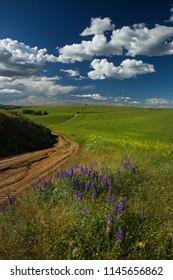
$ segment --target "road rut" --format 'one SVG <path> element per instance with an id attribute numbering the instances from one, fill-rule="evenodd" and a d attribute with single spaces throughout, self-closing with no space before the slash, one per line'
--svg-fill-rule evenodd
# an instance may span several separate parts
<path id="1" fill-rule="evenodd" d="M 7 199 L 8 194 L 15 196 L 20 192 L 24 192 L 28 187 L 29 183 L 36 179 L 36 177 L 43 177 L 47 178 L 54 174 L 60 166 L 64 163 L 72 156 L 78 152 L 79 146 L 77 143 L 70 140 L 61 134 L 55 133 L 58 140 L 54 146 L 50 148 L 34 152 L 27 153 L 20 155 L 18 155 L 0 160 L 0 203 L 4 203 Z"/>

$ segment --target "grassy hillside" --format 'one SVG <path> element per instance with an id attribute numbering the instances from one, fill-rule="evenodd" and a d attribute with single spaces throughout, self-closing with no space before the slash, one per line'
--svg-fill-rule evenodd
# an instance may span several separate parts
<path id="1" fill-rule="evenodd" d="M 54 131 L 60 131 L 75 138 L 82 143 L 86 143 L 93 136 L 101 136 L 108 137 L 112 139 L 116 137 L 124 137 L 128 136 L 134 139 L 143 140 L 162 141 L 173 142 L 173 109 L 156 109 L 142 108 L 128 107 L 94 106 L 89 105 L 87 106 L 65 107 L 67 106 L 51 107 L 32 107 L 36 110 L 45 110 L 50 114 L 47 116 L 30 116 L 28 117 L 36 122 L 51 128 Z M 81 112 L 71 122 L 63 122 L 76 114 L 76 112 Z M 17 112 L 22 112 L 22 109 L 18 109 Z"/>
<path id="2" fill-rule="evenodd" d="M 13 155 L 31 151 L 36 150 L 42 149 L 48 147 L 54 143 L 55 139 L 51 134 L 49 129 L 36 124 L 22 117 L 17 116 L 4 109 L 0 109 L 0 158 Z"/>
<path id="3" fill-rule="evenodd" d="M 47 182 L 42 178 L 38 178 L 30 184 L 31 193 L 21 199 L 21 194 L 14 204 L 9 200 L 9 206 L 6 210 L 1 207 L 0 224 L 0 236 L 3 241 L 0 245 L 0 259 L 7 259 L 107 259 L 134 260 L 138 259 L 167 260 L 173 260 L 173 189 L 172 185 L 173 179 L 172 165 L 173 159 L 173 147 L 172 143 L 173 135 L 173 109 L 153 110 L 141 108 L 93 106 L 87 106 L 83 109 L 78 107 L 50 107 L 41 108 L 48 111 L 47 126 L 75 138 L 78 142 L 82 143 L 80 153 L 73 158 L 52 177 Z M 68 115 L 74 115 L 78 111 L 82 112 L 69 122 L 60 122 Z M 41 123 L 45 121 L 42 117 L 31 116 L 32 119 Z"/>

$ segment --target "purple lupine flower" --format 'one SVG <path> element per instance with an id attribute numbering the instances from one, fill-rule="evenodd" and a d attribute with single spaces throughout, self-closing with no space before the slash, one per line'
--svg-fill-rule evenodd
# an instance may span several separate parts
<path id="1" fill-rule="evenodd" d="M 14 204 L 14 197 L 11 195 L 7 195 L 8 197 L 8 205 L 10 206 Z"/>
<path id="2" fill-rule="evenodd" d="M 76 181 L 74 178 L 71 182 L 71 187 L 74 188 Z"/>
<path id="3" fill-rule="evenodd" d="M 86 167 L 84 167 L 83 172 L 84 174 L 88 174 L 88 168 Z"/>
<path id="4" fill-rule="evenodd" d="M 59 176 L 59 172 L 58 172 L 53 176 L 56 178 L 60 177 Z"/>
<path id="5" fill-rule="evenodd" d="M 113 208 L 115 214 L 118 214 L 118 205 L 115 205 Z"/>
<path id="6" fill-rule="evenodd" d="M 82 212 L 83 215 L 86 214 L 86 208 L 84 208 L 86 207 L 82 208 L 81 212 Z"/>
<path id="7" fill-rule="evenodd" d="M 106 181 L 105 177 L 102 177 L 101 180 L 100 184 L 101 182 L 101 185 L 106 186 Z"/>
<path id="8" fill-rule="evenodd" d="M 123 162 L 122 165 L 124 169 L 127 169 L 129 165 L 128 162 Z"/>
<path id="9" fill-rule="evenodd" d="M 89 169 L 89 173 L 92 173 L 93 172 L 93 168 L 92 165 Z"/>
<path id="10" fill-rule="evenodd" d="M 121 214 L 124 210 L 125 199 L 121 199 L 121 201 L 116 205 L 115 205 L 113 209 L 115 214 Z"/>
<path id="11" fill-rule="evenodd" d="M 77 169 L 78 167 L 79 166 L 75 163 L 73 166 L 74 169 Z"/>
<path id="12" fill-rule="evenodd" d="M 43 181 L 42 184 L 43 189 L 46 189 L 47 187 L 47 182 L 45 181 Z"/>
<path id="13" fill-rule="evenodd" d="M 111 214 L 109 214 L 107 215 L 108 225 L 112 225 L 113 222 L 113 218 Z"/>
<path id="14" fill-rule="evenodd" d="M 94 187 L 92 191 L 92 196 L 93 198 L 96 197 L 97 193 L 96 194 L 96 189 Z"/>
<path id="15" fill-rule="evenodd" d="M 95 177 L 95 173 L 93 173 L 95 172 L 91 173 L 90 179 L 92 180 L 90 181 L 94 181 Z"/>
<path id="16" fill-rule="evenodd" d="M 80 175 L 83 175 L 84 174 L 84 170 L 82 166 L 80 166 Z"/>
<path id="17" fill-rule="evenodd" d="M 111 193 L 112 191 L 112 186 L 109 186 L 108 189 L 108 193 Z"/>
<path id="18" fill-rule="evenodd" d="M 34 190 L 35 184 L 34 182 L 31 182 L 29 186 L 31 190 Z"/>
<path id="19" fill-rule="evenodd" d="M 71 168 L 69 172 L 69 177 L 73 177 L 74 173 L 74 170 Z"/>
<path id="20" fill-rule="evenodd" d="M 123 237 L 123 232 L 122 228 L 119 228 L 116 234 L 116 238 L 117 240 L 121 240 Z"/>
<path id="21" fill-rule="evenodd" d="M 73 194 L 77 196 L 78 192 L 77 190 L 74 190 Z"/>
<path id="22" fill-rule="evenodd" d="M 111 197 L 112 196 L 108 195 L 106 197 L 106 202 L 109 203 L 111 202 Z"/>
<path id="23" fill-rule="evenodd" d="M 78 192 L 78 196 L 77 197 L 79 202 L 83 201 L 82 200 L 82 193 L 80 192 Z"/>
<path id="24" fill-rule="evenodd" d="M 88 190 L 90 186 L 89 182 L 86 182 L 85 185 L 85 190 L 87 191 Z"/>

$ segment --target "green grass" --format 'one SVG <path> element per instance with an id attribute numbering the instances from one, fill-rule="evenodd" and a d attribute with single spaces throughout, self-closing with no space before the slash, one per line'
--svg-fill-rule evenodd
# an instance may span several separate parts
<path id="1" fill-rule="evenodd" d="M 94 135 L 107 137 L 111 138 L 129 136 L 132 138 L 142 140 L 146 139 L 154 141 L 164 141 L 173 142 L 173 124 L 172 120 L 173 116 L 173 110 L 169 109 L 165 109 L 159 110 L 160 109 L 151 110 L 147 108 L 124 107 L 98 106 L 72 107 L 60 106 L 58 107 L 41 107 L 40 110 L 46 110 L 50 114 L 47 116 L 30 116 L 31 119 L 41 124 L 51 128 L 54 131 L 59 131 L 75 138 L 82 143 L 87 143 L 90 137 Z M 65 120 L 75 115 L 77 111 L 81 112 L 76 118 L 69 122 L 65 123 Z M 36 110 L 39 110 L 39 107 L 32 107 Z M 21 112 L 21 108 L 16 111 Z"/>
<path id="2" fill-rule="evenodd" d="M 173 156 L 172 137 L 172 117 L 173 113 L 172 109 L 153 110 L 138 108 L 120 107 L 88 106 L 77 117 L 70 121 L 62 123 L 52 124 L 49 118 L 48 125 L 56 131 L 60 131 L 82 143 L 80 153 L 73 158 L 62 168 L 57 173 L 49 182 L 45 183 L 43 178 L 36 179 L 34 183 L 34 190 L 29 193 L 27 197 L 17 200 L 15 204 L 7 208 L 0 217 L 0 236 L 3 241 L 0 245 L 0 259 L 127 259 L 131 260 L 140 259 L 173 259 L 173 191 L 172 184 L 173 180 L 172 165 Z M 55 113 L 60 116 L 74 115 L 76 111 L 80 111 L 79 107 L 47 108 L 50 118 Z M 117 215 L 114 211 L 115 207 L 120 203 L 121 199 L 125 199 L 124 210 Z M 86 173 L 80 175 L 80 166 L 89 168 Z M 107 186 L 102 184 L 102 178 L 107 176 L 112 179 L 107 181 Z M 122 230 L 123 234 L 117 241 L 117 230 Z M 61 171 L 71 172 L 73 167 L 73 173 L 67 177 Z M 91 178 L 90 172 L 94 172 L 95 177 Z M 93 197 L 93 187 L 96 191 L 96 196 Z M 111 202 L 108 201 L 107 195 L 111 195 Z M 82 214 L 84 207 L 87 212 Z M 86 190 L 86 184 L 91 186 Z M 77 190 L 77 196 L 73 192 Z M 83 195 L 81 200 L 79 194 Z M 112 188 L 110 193 L 110 183 Z"/>

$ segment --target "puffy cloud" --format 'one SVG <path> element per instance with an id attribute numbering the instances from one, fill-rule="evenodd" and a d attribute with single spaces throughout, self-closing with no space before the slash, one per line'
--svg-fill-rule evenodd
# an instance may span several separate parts
<path id="1" fill-rule="evenodd" d="M 146 105 L 165 105 L 171 103 L 168 99 L 156 98 L 148 98 L 150 99 L 146 99 Z"/>
<path id="2" fill-rule="evenodd" d="M 108 18 L 102 18 L 104 19 L 98 18 L 92 18 L 91 21 L 91 25 L 88 29 L 88 27 L 79 35 L 84 36 L 91 35 L 102 34 L 106 31 L 114 30 L 115 26 L 114 24 L 111 24 L 111 19 L 107 17 Z"/>
<path id="3" fill-rule="evenodd" d="M 57 60 L 64 63 L 74 63 L 75 61 L 92 60 L 94 56 L 103 56 L 122 55 L 126 55 L 134 57 L 138 55 L 152 56 L 156 56 L 169 55 L 173 54 L 173 43 L 172 39 L 173 35 L 173 27 L 162 25 L 156 25 L 150 29 L 143 23 L 135 24 L 131 26 L 124 26 L 120 29 L 116 29 L 109 18 L 99 19 L 101 18 L 92 19 L 90 28 L 86 28 L 81 34 L 83 36 L 90 35 L 94 35 L 91 40 L 85 40 L 78 44 L 66 45 L 59 49 L 59 56 Z M 110 41 L 103 32 L 107 30 L 111 32 L 111 36 Z"/>
<path id="4" fill-rule="evenodd" d="M 3 76 L 21 76 L 30 75 L 32 74 L 43 66 L 46 62 L 46 61 L 50 62 L 54 62 L 58 59 L 52 55 L 48 55 L 46 49 L 38 49 L 38 47 L 32 47 L 28 46 L 21 42 L 8 38 L 6 39 L 0 40 L 0 75 Z"/>
<path id="5" fill-rule="evenodd" d="M 75 95 L 71 95 L 71 96 L 85 98 L 91 98 L 95 100 L 104 101 L 102 100 L 107 100 L 107 97 L 104 97 L 97 93 L 93 94 L 89 94 L 77 95 L 79 94 Z"/>
<path id="6" fill-rule="evenodd" d="M 155 72 L 154 67 L 154 66 L 150 64 L 144 63 L 140 59 L 139 61 L 134 59 L 131 60 L 129 59 L 124 60 L 120 65 L 121 66 L 116 67 L 112 62 L 108 62 L 107 59 L 94 59 L 91 63 L 91 65 L 94 70 L 88 73 L 88 77 L 94 80 L 110 78 L 118 79 L 122 79 L 134 77 L 137 75 L 145 74 Z"/>
<path id="7" fill-rule="evenodd" d="M 59 54 L 58 61 L 64 63 L 73 63 L 76 61 L 82 62 L 84 60 L 92 60 L 93 56 L 96 55 L 102 55 L 109 54 L 109 50 L 107 48 L 107 39 L 105 36 L 105 35 L 98 34 L 94 36 L 91 41 L 83 41 L 79 44 L 77 44 L 67 45 L 61 48 L 59 48 Z"/>

